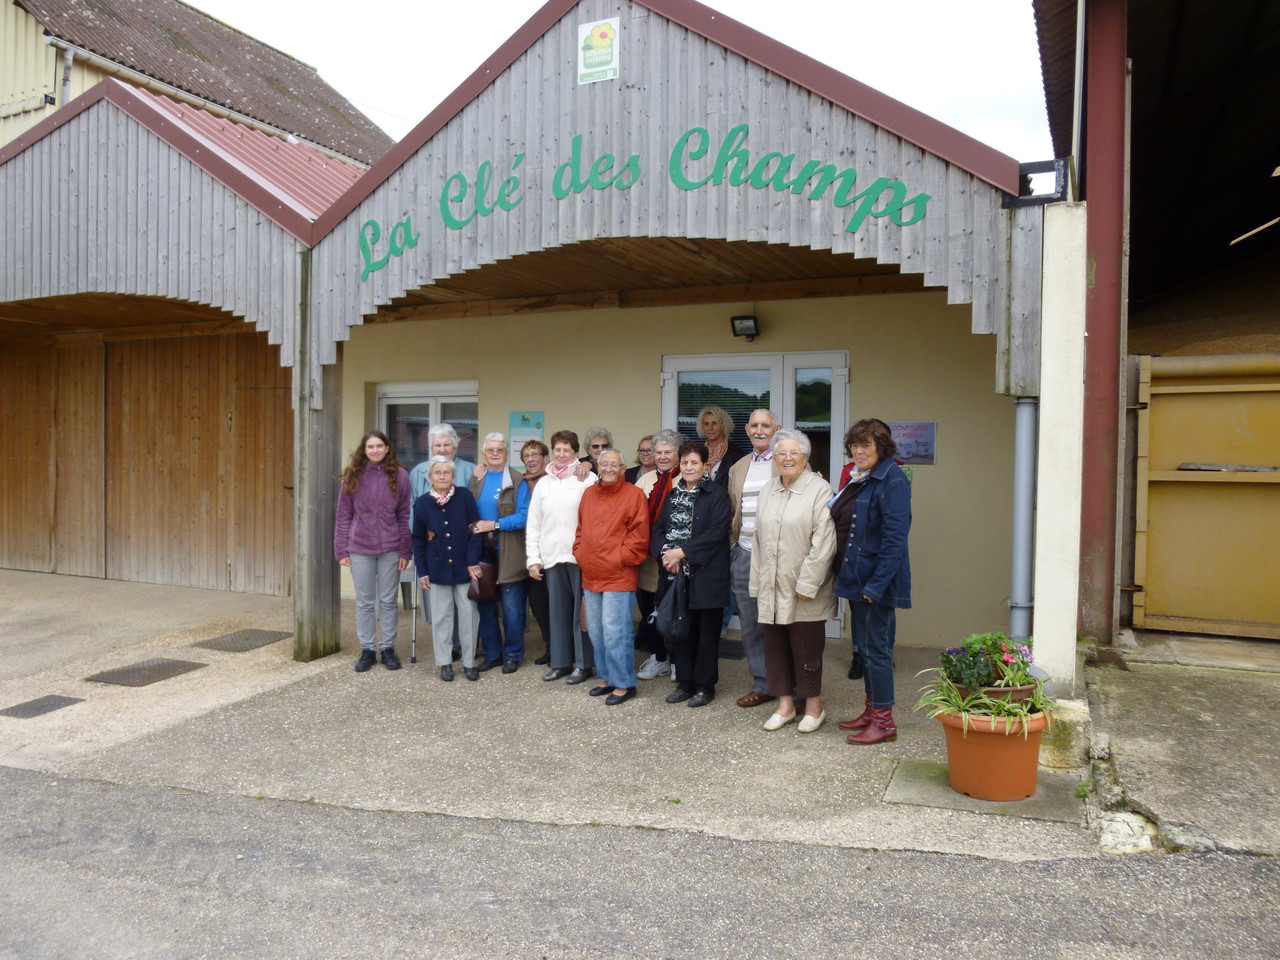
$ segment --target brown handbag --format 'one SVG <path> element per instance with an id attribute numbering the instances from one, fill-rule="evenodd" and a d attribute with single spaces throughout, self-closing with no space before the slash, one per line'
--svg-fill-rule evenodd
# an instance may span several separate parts
<path id="1" fill-rule="evenodd" d="M 481 575 L 479 579 L 470 581 L 468 593 L 468 599 L 478 602 L 495 602 L 499 601 L 498 576 L 498 568 L 496 563 L 480 561 Z"/>

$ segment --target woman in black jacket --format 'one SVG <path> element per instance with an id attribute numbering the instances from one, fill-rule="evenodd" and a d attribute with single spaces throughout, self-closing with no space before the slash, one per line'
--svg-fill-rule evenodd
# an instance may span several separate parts
<path id="1" fill-rule="evenodd" d="M 701 707 L 713 701 L 718 677 L 718 651 L 723 611 L 730 597 L 729 532 L 732 510 L 727 492 L 707 476 L 708 449 L 703 443 L 686 442 L 678 450 L 680 477 L 673 484 L 651 533 L 651 552 L 666 571 L 659 584 L 658 603 L 671 584 L 673 575 L 683 567 L 688 577 L 689 632 L 685 640 L 668 640 L 678 687 L 666 700 L 670 703 L 688 702 L 689 707 Z"/>

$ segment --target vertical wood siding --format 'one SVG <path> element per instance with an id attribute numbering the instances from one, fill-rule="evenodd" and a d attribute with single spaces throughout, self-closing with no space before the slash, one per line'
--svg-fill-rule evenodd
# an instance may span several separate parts
<path id="1" fill-rule="evenodd" d="M 100 342 L 71 341 L 58 343 L 52 350 L 56 359 L 56 384 L 52 443 L 56 453 L 55 513 L 53 527 L 53 572 L 70 575 L 100 577 L 105 576 L 105 504 L 104 441 L 104 348 Z"/>
<path id="2" fill-rule="evenodd" d="M 47 344 L 26 343 L 13 345 L 0 352 L 0 412 L 4 425 L 4 441 L 0 446 L 0 566 L 45 572 L 54 570 L 52 537 L 55 478 L 55 458 L 50 411 L 54 410 L 57 378 L 56 357 Z"/>
<path id="3" fill-rule="evenodd" d="M 949 303 L 972 303 L 974 332 L 1008 334 L 1011 211 L 1001 209 L 999 189 L 653 12 L 623 0 L 583 0 L 522 55 L 316 246 L 311 305 L 317 337 L 310 376 L 318 384 L 318 366 L 336 361 L 336 343 L 349 338 L 349 329 L 403 293 L 504 258 L 590 239 L 630 236 L 716 238 L 827 249 L 896 264 L 934 286 L 947 286 Z M 770 150 L 795 155 L 792 175 L 809 159 L 856 169 L 859 190 L 881 176 L 903 181 L 910 196 L 922 191 L 932 195 L 924 220 L 906 228 L 870 216 L 854 234 L 845 230 L 855 206 L 834 207 L 830 189 L 824 199 L 724 183 L 684 192 L 667 178 L 668 161 L 677 137 L 695 125 L 711 133 L 710 154 L 696 164 L 703 175 L 708 171 L 721 139 L 740 122 L 751 125 L 747 144 L 753 163 Z M 446 229 L 439 211 L 439 195 L 449 175 L 462 172 L 474 186 L 480 162 L 493 162 L 493 195 L 519 152 L 523 200 L 515 210 L 477 218 L 462 230 Z M 551 188 L 557 166 L 569 158 L 572 137 L 581 134 L 584 168 L 606 151 L 621 165 L 631 153 L 641 156 L 642 177 L 630 190 L 590 189 L 557 201 Z M 576 82 L 577 25 L 614 16 L 621 17 L 622 78 L 579 86 Z M 410 216 L 419 242 L 362 283 L 359 233 L 366 220 L 377 220 L 383 229 L 383 254 L 391 226 Z M 1038 322 L 1038 309 L 1028 304 L 1019 322 Z"/>
<path id="4" fill-rule="evenodd" d="M 299 301 L 299 242 L 248 203 L 107 101 L 100 101 L 0 167 L 0 302 L 89 292 L 104 292 L 163 297 L 210 305 L 242 317 L 281 348 L 282 363 L 293 364 Z"/>
<path id="5" fill-rule="evenodd" d="M 107 344 L 107 576 L 116 579 L 288 595 L 292 577 L 292 418 L 289 401 L 289 375 L 260 335 L 118 342 Z"/>

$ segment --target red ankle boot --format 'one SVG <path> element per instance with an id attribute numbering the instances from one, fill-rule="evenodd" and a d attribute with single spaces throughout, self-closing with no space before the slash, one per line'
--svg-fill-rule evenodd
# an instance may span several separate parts
<path id="1" fill-rule="evenodd" d="M 860 732 L 846 737 L 849 743 L 864 745 L 890 741 L 896 739 L 897 732 L 892 713 L 892 707 L 878 708 L 872 707 L 871 711 L 870 725 Z"/>
<path id="2" fill-rule="evenodd" d="M 872 719 L 872 708 L 868 697 L 865 704 L 863 713 L 856 718 L 851 720 L 841 721 L 838 725 L 840 729 L 851 731 L 859 731 L 869 726 Z"/>

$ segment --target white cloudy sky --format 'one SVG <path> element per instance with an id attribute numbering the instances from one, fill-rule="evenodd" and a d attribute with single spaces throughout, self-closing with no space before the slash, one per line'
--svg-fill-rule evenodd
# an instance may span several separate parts
<path id="1" fill-rule="evenodd" d="M 709 5 L 1024 162 L 1051 158 L 1030 0 L 713 0 Z M 444 3 L 439 0 L 369 0 L 343 5 L 290 0 L 186 0 L 202 10 L 316 67 L 322 76 L 397 139 L 403 136 L 542 5 L 543 0 L 471 0 L 465 3 Z"/>

